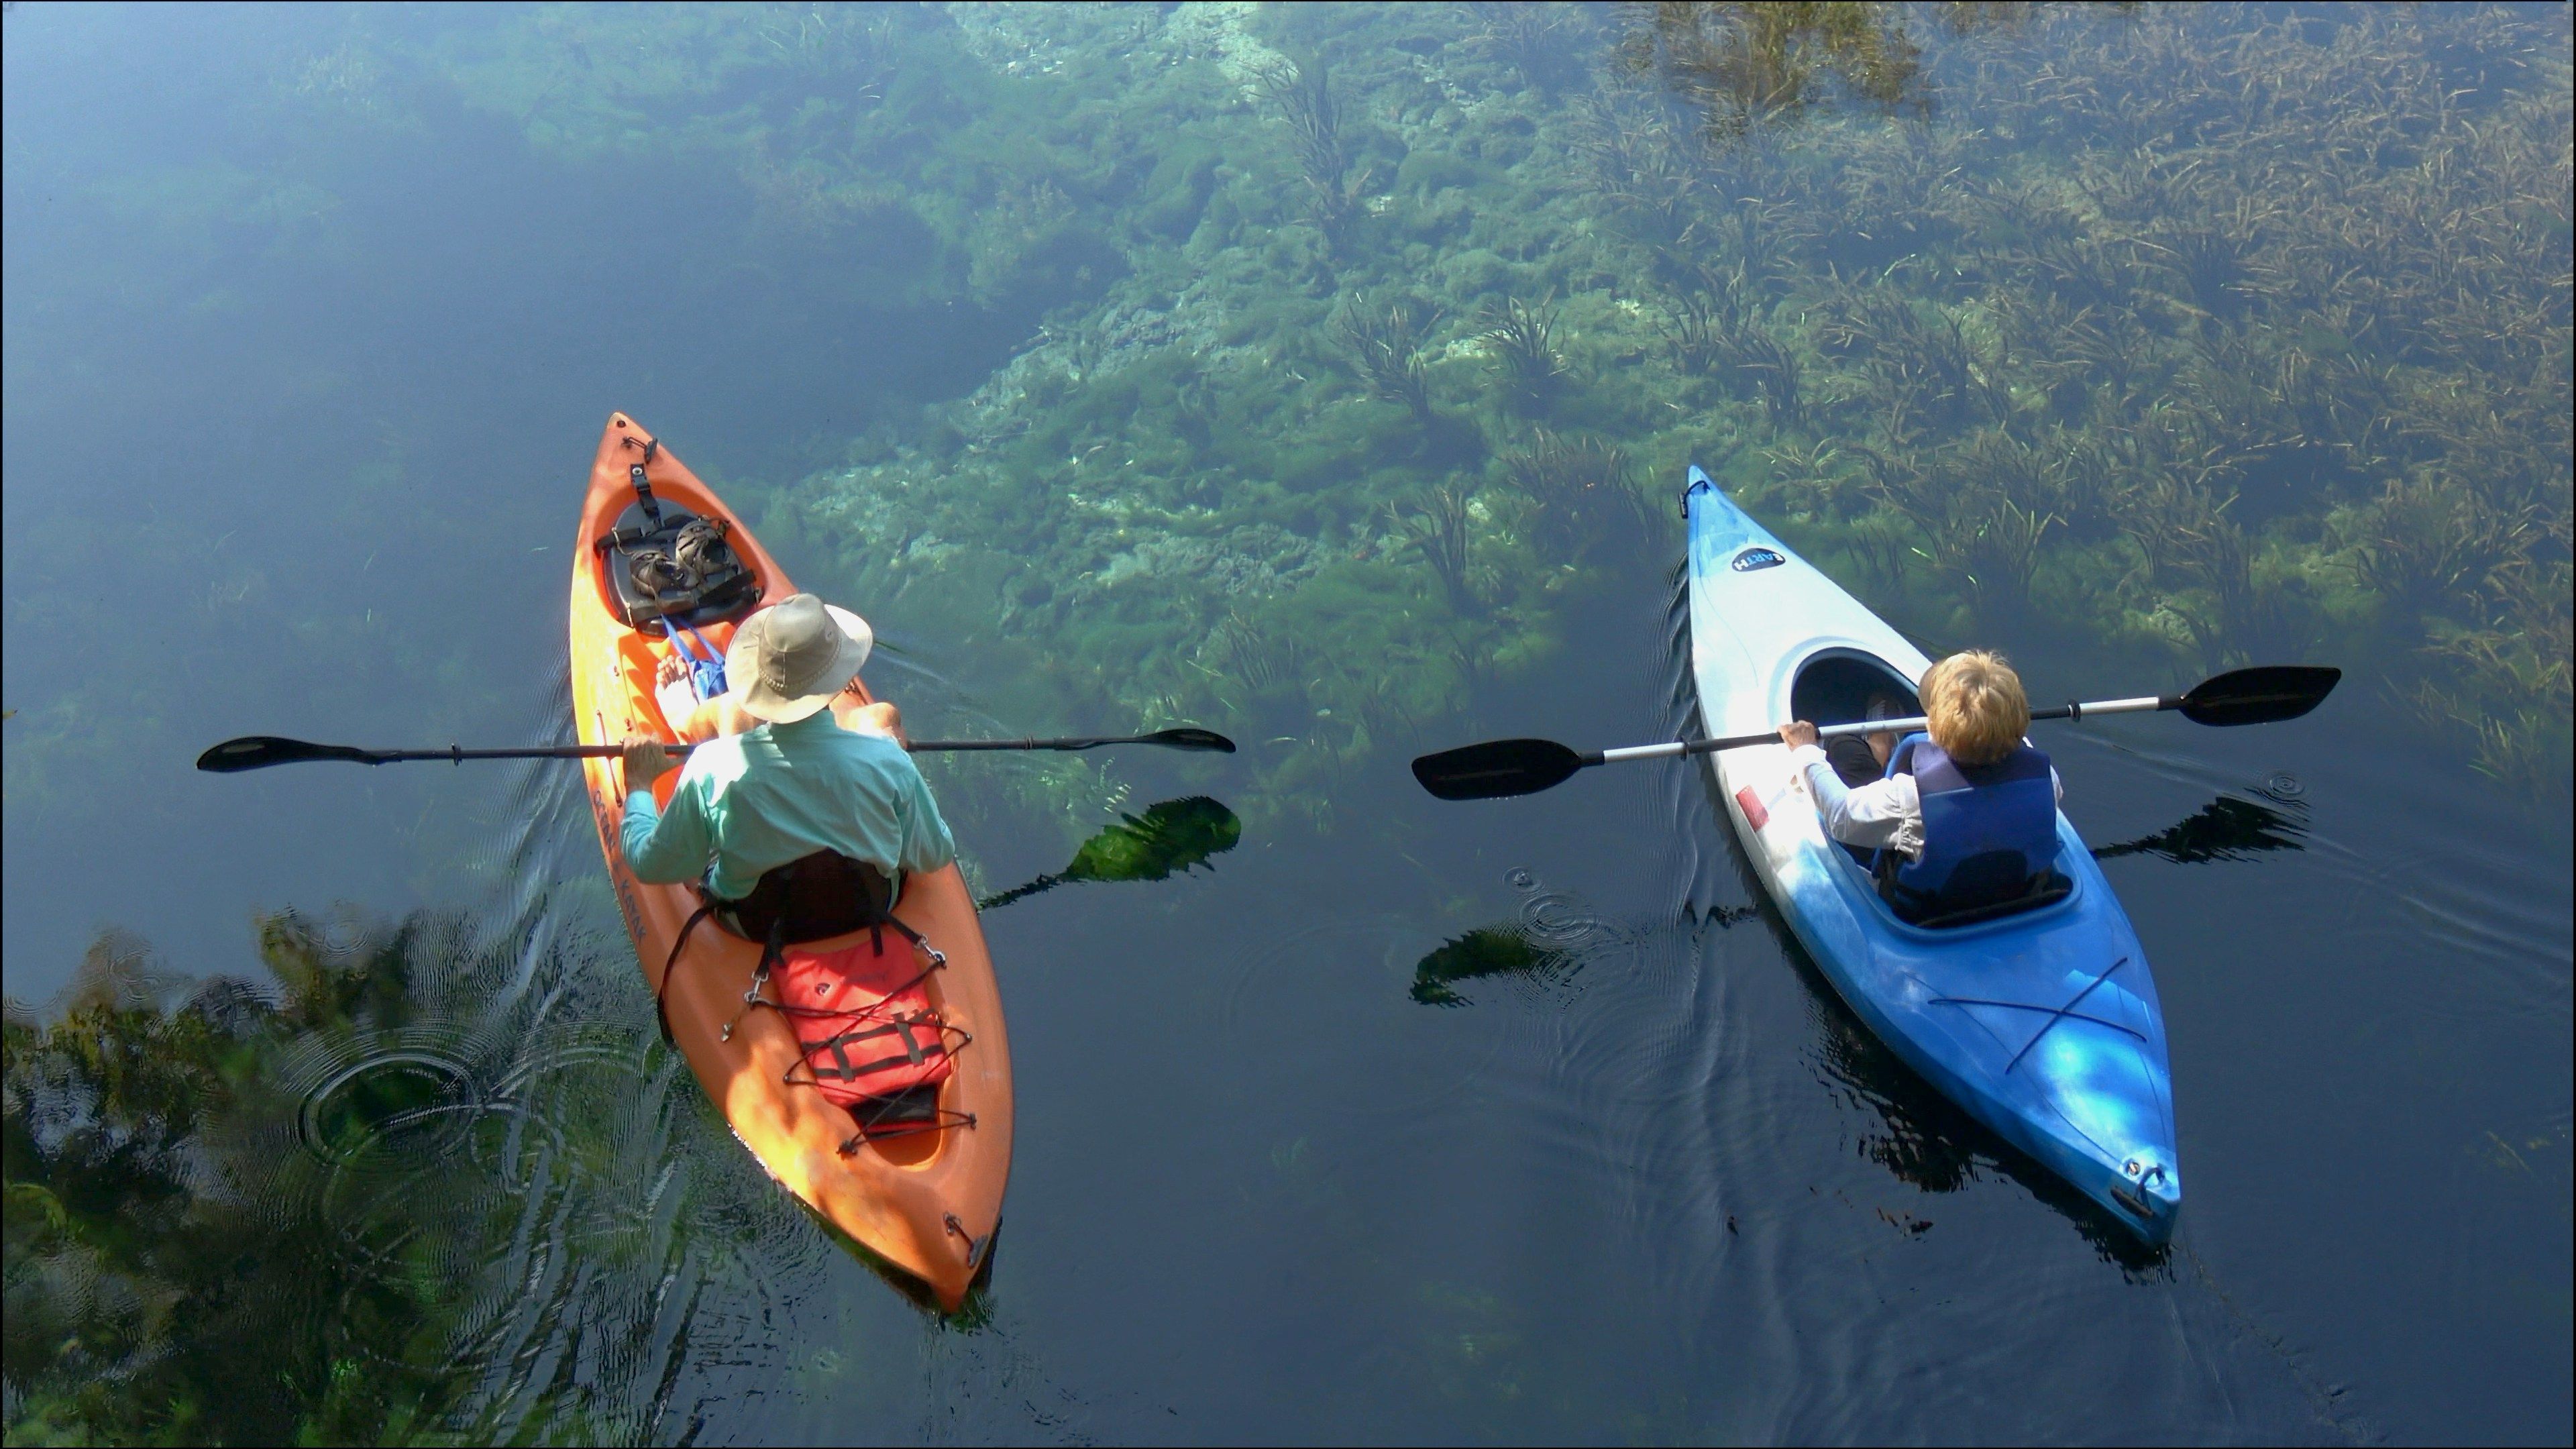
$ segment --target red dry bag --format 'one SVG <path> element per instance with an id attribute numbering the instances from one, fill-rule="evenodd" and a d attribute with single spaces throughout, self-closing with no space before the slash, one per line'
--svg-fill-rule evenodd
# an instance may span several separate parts
<path id="1" fill-rule="evenodd" d="M 775 1001 L 794 1026 L 811 1081 L 829 1100 L 845 1107 L 941 1084 L 953 1073 L 953 1048 L 963 1044 L 964 1033 L 943 1020 L 933 1006 L 925 985 L 936 964 L 927 964 L 913 942 L 898 932 L 880 931 L 852 946 L 822 953 L 798 946 L 784 946 L 769 978 Z"/>

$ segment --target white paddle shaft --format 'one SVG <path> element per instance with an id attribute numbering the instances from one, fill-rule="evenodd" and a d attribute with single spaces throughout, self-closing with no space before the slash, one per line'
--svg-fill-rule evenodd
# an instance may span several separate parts
<path id="1" fill-rule="evenodd" d="M 1655 758 L 1669 758 L 1721 748 L 1741 748 L 1768 742 L 1758 736 L 1736 741 L 1669 742 L 1604 750 L 1602 763 Z M 2075 704 L 2035 712 L 2034 719 L 2074 718 L 2092 715 L 2159 711 L 2177 702 L 2173 698 L 2153 696 Z M 1820 739 L 1888 732 L 1900 735 L 1928 728 L 1928 719 L 1921 717 L 1845 723 L 1822 727 L 1816 731 Z"/>

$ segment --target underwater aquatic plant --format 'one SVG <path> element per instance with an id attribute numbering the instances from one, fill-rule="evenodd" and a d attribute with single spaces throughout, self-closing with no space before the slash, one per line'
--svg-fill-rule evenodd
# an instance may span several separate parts
<path id="1" fill-rule="evenodd" d="M 2503 780 L 2521 785 L 2562 784 L 2576 718 L 2576 617 L 2556 606 L 2568 597 L 2576 568 L 2564 561 L 2516 570 L 2494 582 L 2498 600 L 2488 626 L 2456 632 L 2428 643 L 2421 652 L 2430 660 L 2449 667 L 2451 681 L 2420 680 L 2400 696 L 2426 723 L 2467 734 L 2478 767 Z"/>
<path id="2" fill-rule="evenodd" d="M 2114 254 L 2134 252 L 2124 239 L 2108 240 L 2086 233 L 2048 235 L 2034 247 L 2004 252 L 1998 261 L 2036 279 L 2072 307 L 2105 309 L 2116 316 L 2134 310 L 2135 292 L 2132 282 L 2140 267 L 2133 255 Z"/>
<path id="3" fill-rule="evenodd" d="M 1983 498 L 1965 497 L 1928 531 L 1929 553 L 1934 569 L 1965 596 L 1978 619 L 1988 625 L 2018 623 L 2026 616 L 2042 543 L 2059 521 L 2055 515 L 2030 509 L 2010 498 L 1991 493 Z"/>
<path id="4" fill-rule="evenodd" d="M 1300 64 L 1273 65 L 1254 72 L 1254 83 L 1288 125 L 1303 175 L 1309 216 L 1326 240 L 1328 254 L 1341 254 L 1370 174 L 1351 175 L 1349 154 L 1341 138 L 1339 108 L 1332 93 L 1327 65 L 1319 58 Z"/>
<path id="5" fill-rule="evenodd" d="M 1100 289 L 1125 270 L 1125 256 L 1082 217 L 1079 206 L 1051 180 L 1043 178 L 1001 196 L 978 218 L 969 238 L 968 294 L 986 306 L 1037 312 Z"/>
<path id="6" fill-rule="evenodd" d="M 1353 301 L 1334 319 L 1333 332 L 1353 370 L 1378 398 L 1403 405 L 1427 427 L 1435 421 L 1428 393 L 1423 347 L 1429 332 L 1440 317 L 1440 308 L 1407 294 L 1390 300 L 1383 309 Z"/>
<path id="7" fill-rule="evenodd" d="M 1884 516 L 1873 516 L 1853 527 L 1845 537 L 1848 553 L 1857 562 L 1882 598 L 1896 595 L 1912 572 L 1914 560 L 1918 557 L 1915 532 L 1910 528 Z"/>
<path id="8" fill-rule="evenodd" d="M 1410 11 L 1335 37 L 1421 60 L 1224 71 L 1217 101 L 1172 100 L 1185 138 L 1123 137 L 1099 155 L 980 183 L 997 200 L 1054 175 L 1085 226 L 1132 243 L 1137 270 L 1086 315 L 1057 312 L 1042 357 L 946 417 L 960 442 L 925 444 L 898 527 L 948 548 L 1058 551 L 1024 570 L 1088 578 L 1107 560 L 1197 557 L 1174 538 L 1256 527 L 1221 599 L 1193 567 L 1119 573 L 1134 624 L 1063 639 L 1132 701 L 1220 695 L 1236 644 L 1210 611 L 1283 638 L 1357 629 L 1415 671 L 1400 711 L 1427 720 L 1544 635 L 1561 576 L 1498 567 L 1520 549 L 1598 568 L 1611 527 L 1541 503 L 1556 450 L 1591 440 L 1660 465 L 1685 453 L 1765 459 L 1799 545 L 1846 559 L 1914 627 L 1948 628 L 1961 607 L 2004 634 L 2039 627 L 2175 660 L 2305 648 L 2324 631 L 2376 652 L 2496 719 L 2545 715 L 2554 673 L 2479 638 L 2547 637 L 2570 612 L 2563 590 L 2523 588 L 2569 557 L 2569 83 L 2550 57 L 2564 23 L 2494 10 L 2353 11 L 2335 25 L 2253 11 L 1980 7 L 1944 13 L 1856 7 L 1639 6 L 1565 21 L 1622 32 L 1653 61 L 1550 96 L 1542 81 L 1502 99 L 1424 83 L 1467 49 L 1510 64 L 1497 25 L 1552 25 L 1560 10 Z M 1516 411 L 1547 422 L 1554 445 L 1433 402 L 1439 313 L 1509 296 L 1476 323 Z M 1439 183 L 1388 213 L 1385 249 L 1351 247 L 1370 210 L 1351 199 L 1363 146 Z M 1122 19 L 1085 52 L 1148 88 L 1185 84 L 1184 51 Z M 1326 298 L 1304 249 L 1246 245 L 1284 210 L 1335 231 Z M 1179 391 L 1138 382 L 1137 348 L 1171 339 L 1210 358 Z M 1034 486 L 1059 459 L 1121 460 L 1115 496 Z M 1286 130 L 1311 199 L 1270 195 L 1252 158 Z M 1331 362 L 1393 408 L 1331 408 L 1336 382 L 1301 367 L 1318 329 Z M 1565 371 L 1559 305 L 1619 376 L 1616 388 Z M 1906 27 L 1914 14 L 1944 15 L 1938 116 Z M 1084 184 L 1115 150 L 1116 175 L 1164 175 L 1150 204 Z M 1441 580 L 1407 606 L 1387 548 Z M 1328 679 L 1339 720 L 1359 717 L 1363 681 Z M 1190 227 L 1138 218 L 1183 191 Z M 993 498 L 1010 498 L 1011 544 L 995 544 Z M 1313 22 L 1281 21 L 1277 43 L 1313 44 Z"/>
<path id="9" fill-rule="evenodd" d="M 1632 542 L 1645 536 L 1643 504 L 1631 483 L 1629 458 L 1623 449 L 1589 436 L 1571 437 L 1536 427 L 1528 444 L 1503 456 L 1506 478 L 1531 504 L 1531 534 L 1544 560 L 1570 563 L 1614 535 Z"/>
<path id="10" fill-rule="evenodd" d="M 1473 547 L 1471 506 L 1475 489 L 1469 481 L 1454 476 L 1422 491 L 1408 508 L 1389 505 L 1386 516 L 1401 538 L 1403 547 L 1418 554 L 1440 582 L 1447 602 L 1463 616 L 1480 608 L 1472 585 Z"/>
<path id="11" fill-rule="evenodd" d="M 1667 270 L 1681 273 L 1685 280 L 1671 292 L 1655 326 L 1675 367 L 1686 373 L 1724 378 L 1761 397 L 1774 428 L 1802 426 L 1807 420 L 1803 383 L 1804 363 L 1756 321 L 1756 307 L 1744 265 L 1723 273 L 1698 263 L 1668 265 Z"/>
<path id="12" fill-rule="evenodd" d="M 1758 390 L 1774 428 L 1803 426 L 1807 418 L 1802 383 L 1803 367 L 1795 353 L 1782 346 L 1766 329 L 1748 325 L 1733 336 L 1730 349 L 1734 369 Z"/>
<path id="13" fill-rule="evenodd" d="M 1301 164 L 1309 178 L 1337 184 L 1348 165 L 1348 158 L 1340 139 L 1339 109 L 1331 93 L 1328 70 L 1319 59 L 1304 65 L 1275 65 L 1255 71 L 1254 82 L 1288 124 Z"/>
<path id="14" fill-rule="evenodd" d="M 2358 575 L 2398 609 L 2416 614 L 2464 597 L 2491 596 L 2500 573 L 2528 567 L 2538 530 L 2537 507 L 2499 507 L 2478 487 L 2462 480 L 2422 475 L 2388 482 L 2351 554 Z"/>
<path id="15" fill-rule="evenodd" d="M 1972 342 L 1954 315 L 1944 312 L 1928 323 L 1911 303 L 1887 290 L 1874 288 L 1845 297 L 1843 314 L 1829 325 L 1833 344 L 1861 356 L 1873 399 L 1882 409 L 1882 427 L 1889 440 L 1909 439 L 1920 432 L 1951 433 L 1984 421 L 2010 426 L 2015 410 L 2009 392 L 1993 380 L 1986 355 Z"/>
<path id="16" fill-rule="evenodd" d="M 2146 558 L 2148 578 L 2168 591 L 2159 602 L 2164 613 L 2183 622 L 2204 664 L 2211 668 L 2282 654 L 2297 656 L 2311 643 L 2281 587 L 2255 572 L 2263 541 L 2231 515 L 2239 496 L 2225 481 L 2240 474 L 2242 460 L 2209 443 L 2194 453 L 2187 434 L 2182 454 L 2163 460 L 2160 470 L 2144 477 L 2119 499 L 2120 525 Z"/>
<path id="17" fill-rule="evenodd" d="M 2199 313 L 2219 323 L 2234 323 L 2244 315 L 2260 295 L 2245 260 L 2245 248 L 2234 238 L 2217 230 L 2200 230 L 2175 238 L 2171 246 L 2143 239 L 2138 244 L 2157 255 L 2155 260 L 2184 286 Z"/>
<path id="18" fill-rule="evenodd" d="M 1697 288 L 1685 288 L 1669 296 L 1661 314 L 1656 319 L 1656 326 L 1665 343 L 1670 362 L 1679 372 L 1705 377 L 1718 369 L 1730 355 L 1730 338 L 1740 324 L 1729 310 L 1726 301 Z"/>
<path id="19" fill-rule="evenodd" d="M 800 4 L 782 4 L 755 8 L 751 15 L 758 37 L 798 72 L 847 84 L 854 78 L 863 78 L 843 92 L 865 98 L 881 88 L 895 62 L 891 53 L 893 20 L 875 8 L 808 2 Z"/>
<path id="20" fill-rule="evenodd" d="M 1588 74 L 1587 54 L 1598 35 L 1584 8 L 1573 4 L 1534 3 L 1530 0 L 1477 0 L 1468 7 L 1478 23 L 1470 41 L 1490 56 L 1513 67 L 1526 83 L 1547 97 L 1580 84 Z"/>
<path id="21" fill-rule="evenodd" d="M 1614 95 L 1582 98 L 1582 121 L 1575 135 L 1575 148 L 1587 163 L 1580 175 L 1589 189 L 1643 241 L 1668 248 L 1682 244 L 1697 220 L 1697 207 L 1706 183 L 1702 171 L 1667 118 L 1646 101 Z"/>
<path id="22" fill-rule="evenodd" d="M 1835 465 L 1843 453 L 1837 442 L 1811 440 L 1800 434 L 1777 435 L 1759 451 L 1771 465 L 1770 481 L 1776 485 L 1788 485 L 1805 490 L 1804 496 L 1790 505 L 1794 509 L 1840 519 L 1849 517 L 1859 491 L 1851 474 Z"/>
<path id="23" fill-rule="evenodd" d="M 1944 461 L 1966 485 L 1982 491 L 1991 491 L 2029 511 L 2062 515 L 2068 508 L 2071 491 L 2067 480 L 2074 458 L 2059 439 L 2050 439 L 2052 446 L 2042 449 L 2005 427 L 1990 427 L 1976 431 L 1947 455 Z"/>
<path id="24" fill-rule="evenodd" d="M 1211 634 L 1208 650 L 1229 676 L 1255 692 L 1297 685 L 1302 681 L 1310 652 L 1301 635 L 1268 630 L 1239 612 L 1230 613 Z"/>
<path id="25" fill-rule="evenodd" d="M 1514 297 L 1488 304 L 1484 319 L 1489 326 L 1479 337 L 1507 381 L 1511 403 L 1526 414 L 1543 412 L 1566 372 L 1564 360 L 1554 346 L 1553 333 L 1556 322 L 1552 294 L 1535 308 Z"/>
<path id="26" fill-rule="evenodd" d="M 1238 608 L 1219 621 L 1196 653 L 1195 663 L 1223 708 L 1267 737 L 1295 733 L 1312 715 L 1311 683 L 1321 661 L 1304 631 L 1251 617 Z"/>
<path id="27" fill-rule="evenodd" d="M 1829 76 L 1851 97 L 1883 111 L 1922 108 L 1928 103 L 1919 82 L 1920 48 L 1907 38 L 1899 7 L 1853 0 L 1800 0 L 1796 3 L 1731 3 L 1727 0 L 1661 0 L 1624 7 L 1626 32 L 1617 45 L 1621 63 L 1632 73 L 1651 76 L 1701 112 L 1705 134 L 1718 141 L 1734 140 L 1766 120 L 1799 114 L 1825 97 Z"/>

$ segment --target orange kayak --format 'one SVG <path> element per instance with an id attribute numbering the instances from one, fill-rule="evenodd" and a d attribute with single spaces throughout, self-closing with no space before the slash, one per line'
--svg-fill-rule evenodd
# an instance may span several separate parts
<path id="1" fill-rule="evenodd" d="M 943 1129 L 898 1136 L 861 1136 L 849 1112 L 788 1075 L 803 1059 L 790 1019 L 775 1011 L 744 1009 L 761 947 L 704 923 L 689 935 L 662 998 L 669 1034 L 737 1136 L 775 1180 L 866 1251 L 921 1284 L 944 1310 L 954 1311 L 989 1267 L 1011 1158 L 1014 1090 L 997 982 L 971 896 L 956 866 L 907 879 L 896 915 L 947 957 L 926 983 L 934 1009 L 968 1036 L 936 1098 Z M 675 648 L 656 621 L 634 628 L 600 546 L 639 502 L 629 470 L 640 461 L 657 507 L 727 522 L 733 553 L 750 575 L 730 606 L 694 613 L 699 635 L 720 652 L 751 609 L 795 592 L 782 570 L 713 492 L 627 415 L 612 415 L 598 447 L 577 537 L 570 603 L 571 698 L 577 735 L 584 744 L 615 743 L 637 732 L 678 740 L 652 695 L 658 666 Z M 614 891 L 649 987 L 658 991 L 676 939 L 700 904 L 692 886 L 641 884 L 622 854 L 623 770 L 613 758 L 584 762 L 586 782 Z M 863 689 L 833 706 L 843 718 L 866 702 Z M 819 952 L 867 939 L 861 933 L 813 946 Z M 656 787 L 666 805 L 676 771 Z"/>

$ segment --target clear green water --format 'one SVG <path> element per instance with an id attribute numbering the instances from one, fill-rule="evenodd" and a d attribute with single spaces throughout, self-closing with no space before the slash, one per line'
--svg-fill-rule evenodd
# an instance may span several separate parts
<path id="1" fill-rule="evenodd" d="M 57 9 L 12 6 L 5 28 L 5 643 L 9 1437 L 734 1439 L 2564 1439 L 2569 1422 L 2570 88 L 2565 10 L 1452 8 Z M 186 769 L 206 742 L 253 730 L 394 746 L 561 734 L 562 587 L 587 451 L 609 409 L 633 411 L 740 508 L 798 578 L 877 622 L 876 686 L 938 735 L 1212 725 L 1246 743 L 1233 759 L 946 760 L 931 768 L 992 910 L 1020 1081 L 1020 1150 L 994 1288 L 965 1321 L 931 1323 L 778 1197 L 659 1048 L 568 776 L 326 767 L 220 779 Z M 1674 489 L 1688 460 L 1927 647 L 2000 644 L 2049 697 L 2161 690 L 2244 660 L 2336 662 L 2348 682 L 2310 721 L 2230 734 L 2131 720 L 2048 741 L 2154 961 L 2167 1006 L 2190 1204 L 2176 1250 L 2142 1257 L 1872 1045 L 1764 908 L 1695 775 L 1632 767 L 1508 807 L 1439 807 L 1402 773 L 1415 752 L 1502 732 L 1621 744 L 1694 727 L 1676 620 Z"/>

